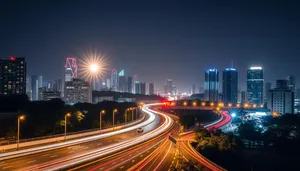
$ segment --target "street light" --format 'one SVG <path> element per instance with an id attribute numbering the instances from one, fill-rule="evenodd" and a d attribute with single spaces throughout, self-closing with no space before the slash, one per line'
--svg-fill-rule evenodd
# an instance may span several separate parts
<path id="1" fill-rule="evenodd" d="M 203 105 L 201 106 L 205 106 L 205 102 L 200 103 Z"/>
<path id="2" fill-rule="evenodd" d="M 187 102 L 186 101 L 182 103 L 184 104 L 182 105 L 187 106 Z"/>
<path id="3" fill-rule="evenodd" d="M 25 119 L 25 117 L 26 116 L 22 115 L 18 117 L 18 125 L 17 138 L 17 151 L 19 149 L 19 145 L 20 135 L 20 121 Z"/>
<path id="4" fill-rule="evenodd" d="M 134 108 L 130 108 L 132 115 L 131 113 L 132 118 L 132 122 L 134 119 L 134 112 L 133 114 Z"/>
<path id="5" fill-rule="evenodd" d="M 101 134 L 102 122 L 102 114 L 105 114 L 105 110 L 101 110 L 100 113 L 100 132 Z"/>
<path id="6" fill-rule="evenodd" d="M 239 109 L 240 105 L 240 104 L 236 104 L 236 105 Z"/>
<path id="7" fill-rule="evenodd" d="M 193 102 L 193 106 L 197 106 L 197 103 L 195 102 Z"/>
<path id="8" fill-rule="evenodd" d="M 228 107 L 232 107 L 232 104 L 230 103 L 229 102 Z"/>
<path id="9" fill-rule="evenodd" d="M 212 102 L 209 104 L 212 106 L 214 106 L 214 103 Z"/>
<path id="10" fill-rule="evenodd" d="M 114 129 L 115 117 L 115 113 L 119 111 L 116 109 L 114 109 L 113 112 L 113 131 Z"/>
<path id="11" fill-rule="evenodd" d="M 129 109 L 126 109 L 125 112 L 124 117 L 125 115 L 125 123 L 127 123 L 127 113 Z"/>
<path id="12" fill-rule="evenodd" d="M 64 140 L 66 141 L 67 125 L 67 117 L 70 117 L 72 115 L 69 113 L 68 112 L 65 116 L 65 120 L 64 124 L 65 128 L 65 133 Z"/>

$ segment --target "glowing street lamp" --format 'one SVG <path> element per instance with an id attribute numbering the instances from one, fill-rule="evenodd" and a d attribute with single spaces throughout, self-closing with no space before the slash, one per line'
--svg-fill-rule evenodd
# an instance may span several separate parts
<path id="1" fill-rule="evenodd" d="M 187 102 L 186 101 L 182 103 L 184 104 L 182 105 L 187 106 Z"/>
<path id="2" fill-rule="evenodd" d="M 24 117 L 26 116 L 22 115 L 18 117 L 18 125 L 17 138 L 17 151 L 19 148 L 20 134 L 20 121 L 24 120 L 26 118 Z"/>
<path id="3" fill-rule="evenodd" d="M 262 104 L 259 106 L 262 108 L 265 106 Z"/>
<path id="4" fill-rule="evenodd" d="M 100 132 L 101 134 L 102 122 L 102 115 L 105 114 L 105 110 L 101 110 L 103 111 L 100 111 Z"/>
<path id="5" fill-rule="evenodd" d="M 240 105 L 241 104 L 236 104 L 236 108 L 237 106 L 239 109 Z"/>
<path id="6" fill-rule="evenodd" d="M 214 103 L 212 102 L 209 104 L 212 106 L 214 106 Z"/>
<path id="7" fill-rule="evenodd" d="M 205 106 L 205 102 L 202 102 L 201 105 L 204 106 Z"/>
<path id="8" fill-rule="evenodd" d="M 114 129 L 115 125 L 114 127 L 115 123 L 114 125 L 115 121 L 115 113 L 119 111 L 116 109 L 114 109 L 113 112 L 113 131 Z"/>
<path id="9" fill-rule="evenodd" d="M 253 108 L 256 108 L 258 106 L 255 104 L 253 104 Z"/>
<path id="10" fill-rule="evenodd" d="M 245 106 L 243 107 L 248 108 L 249 105 L 247 103 L 243 105 Z"/>
<path id="11" fill-rule="evenodd" d="M 67 117 L 70 117 L 71 115 L 72 114 L 69 113 L 65 114 L 65 118 L 64 122 L 65 132 L 64 140 L 66 140 L 67 126 Z"/>
<path id="12" fill-rule="evenodd" d="M 197 103 L 195 102 L 193 102 L 193 106 L 197 106 Z"/>
<path id="13" fill-rule="evenodd" d="M 232 104 L 230 103 L 229 102 L 228 107 L 232 107 Z"/>

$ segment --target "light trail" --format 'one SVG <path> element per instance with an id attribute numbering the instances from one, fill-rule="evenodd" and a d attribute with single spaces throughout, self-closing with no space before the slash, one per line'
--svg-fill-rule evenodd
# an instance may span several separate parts
<path id="1" fill-rule="evenodd" d="M 161 134 L 170 128 L 174 123 L 172 119 L 168 116 L 165 114 L 158 112 L 154 112 L 153 110 L 149 109 L 149 107 L 155 105 L 160 105 L 158 104 L 149 104 L 151 105 L 146 105 L 143 107 L 143 111 L 151 117 L 148 118 L 153 118 L 153 120 L 155 119 L 155 115 L 154 113 L 161 115 L 164 119 L 164 123 L 157 128 L 138 137 L 133 139 L 118 143 L 110 145 L 82 154 L 71 157 L 63 158 L 32 167 L 27 168 L 21 170 L 59 170 L 67 168 L 86 162 L 99 158 L 112 153 L 116 152 L 141 143 L 145 141 L 155 137 Z M 141 127 L 139 123 L 136 127 L 136 128 Z"/>
<path id="2" fill-rule="evenodd" d="M 143 127 L 151 123 L 155 120 L 155 115 L 152 113 L 147 111 L 146 112 L 144 108 L 142 109 L 147 115 L 148 113 L 149 118 L 145 121 L 136 125 L 112 132 L 107 133 L 78 139 L 68 141 L 44 146 L 27 149 L 0 154 L 0 161 L 3 160 L 33 154 L 50 150 L 52 150 L 60 148 L 78 144 L 84 143 L 101 139 L 120 134 L 137 129 L 138 128 Z"/>

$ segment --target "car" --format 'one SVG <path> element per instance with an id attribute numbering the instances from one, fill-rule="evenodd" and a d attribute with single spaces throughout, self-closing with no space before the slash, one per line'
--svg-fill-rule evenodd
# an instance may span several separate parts
<path id="1" fill-rule="evenodd" d="M 138 133 L 143 132 L 143 129 L 142 128 L 138 128 L 137 131 Z"/>

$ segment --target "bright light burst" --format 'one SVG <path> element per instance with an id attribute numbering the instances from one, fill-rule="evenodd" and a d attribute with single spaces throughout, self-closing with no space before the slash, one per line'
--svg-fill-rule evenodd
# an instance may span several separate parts
<path id="1" fill-rule="evenodd" d="M 88 80 L 98 79 L 104 76 L 108 69 L 107 68 L 108 64 L 106 56 L 102 54 L 97 52 L 97 50 L 91 51 L 92 50 L 85 52 L 81 53 L 80 65 L 79 66 L 80 75 L 83 79 Z"/>

